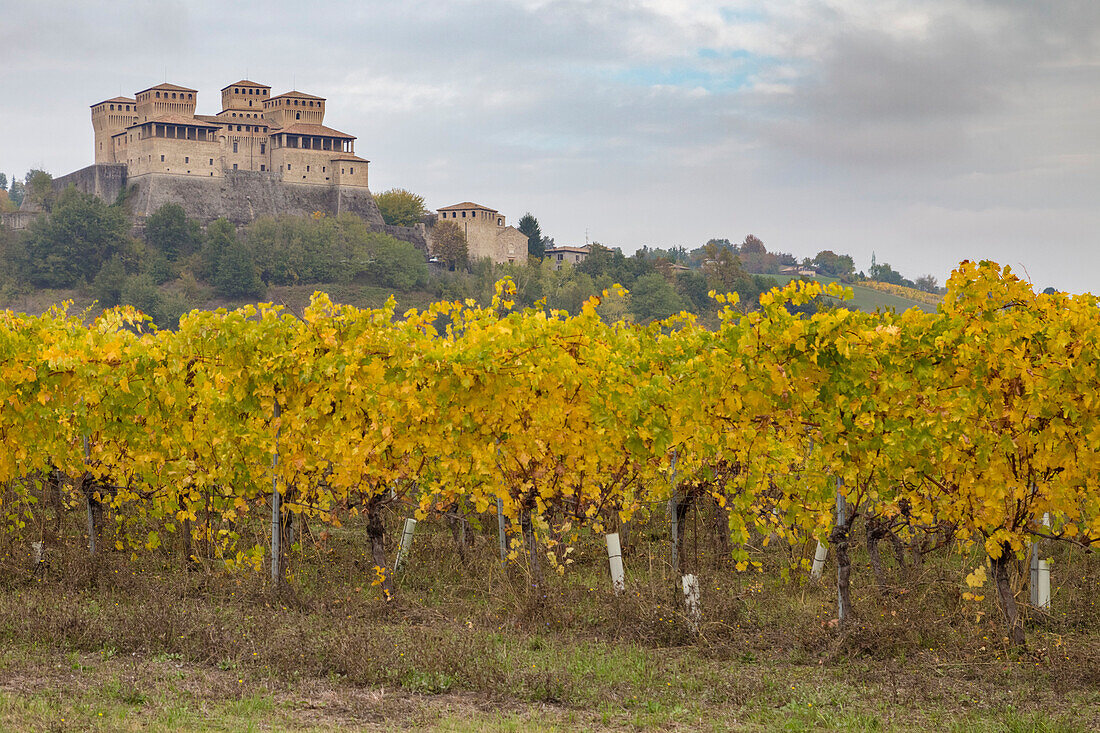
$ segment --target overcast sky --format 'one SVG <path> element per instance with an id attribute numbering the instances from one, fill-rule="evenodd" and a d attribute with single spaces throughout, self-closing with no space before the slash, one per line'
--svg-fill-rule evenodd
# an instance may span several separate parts
<path id="1" fill-rule="evenodd" d="M 430 209 L 469 200 L 498 209 L 514 223 L 529 210 L 558 244 L 582 245 L 586 237 L 631 252 L 643 245 L 697 247 L 713 236 L 739 241 L 752 232 L 771 249 L 810 258 L 822 248 L 850 253 L 864 270 L 873 254 L 911 278 L 930 272 L 942 281 L 960 258 L 988 258 L 1009 264 L 1041 287 L 1100 292 L 1100 3 L 1096 0 L 801 0 L 789 2 L 682 0 L 411 0 L 400 2 L 122 2 L 0 1 L 0 168 L 10 176 L 38 166 L 58 176 L 93 162 L 89 104 L 167 81 L 199 89 L 199 113 L 218 112 L 220 88 L 245 77 L 272 86 L 274 95 L 293 88 L 327 97 L 326 124 L 357 136 L 356 152 L 369 160 L 372 191 L 402 186 L 423 195 Z"/>

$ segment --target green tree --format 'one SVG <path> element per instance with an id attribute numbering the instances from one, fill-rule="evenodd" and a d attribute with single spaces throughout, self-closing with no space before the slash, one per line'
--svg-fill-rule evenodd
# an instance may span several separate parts
<path id="1" fill-rule="evenodd" d="M 26 198 L 32 204 L 49 211 L 54 201 L 53 186 L 53 177 L 48 173 L 38 169 L 33 169 L 26 174 L 25 182 L 26 186 Z"/>
<path id="2" fill-rule="evenodd" d="M 685 309 L 683 301 L 664 277 L 657 273 L 651 273 L 642 276 L 637 279 L 630 291 L 630 304 L 629 309 L 638 321 L 645 323 L 666 318 Z"/>
<path id="3" fill-rule="evenodd" d="M 846 279 L 851 278 L 854 273 L 854 260 L 848 255 L 838 255 L 830 250 L 819 251 L 811 262 L 821 274 Z"/>
<path id="4" fill-rule="evenodd" d="M 767 251 L 762 241 L 754 235 L 748 234 L 740 248 L 740 254 L 766 254 Z"/>
<path id="5" fill-rule="evenodd" d="M 198 223 L 188 219 L 184 210 L 179 204 L 169 203 L 163 205 L 147 218 L 145 225 L 145 241 L 152 248 L 164 255 L 167 260 L 172 261 L 187 257 L 197 250 L 201 241 L 201 229 Z"/>
<path id="6" fill-rule="evenodd" d="M 182 315 L 188 310 L 188 306 L 181 296 L 173 293 L 166 293 L 159 288 L 148 275 L 142 274 L 127 279 L 120 292 L 120 302 L 134 307 L 151 318 L 159 328 L 176 328 Z"/>
<path id="7" fill-rule="evenodd" d="M 392 188 L 375 196 L 375 201 L 386 224 L 400 226 L 412 226 L 422 221 L 427 211 L 422 197 L 407 190 L 398 188 Z"/>
<path id="8" fill-rule="evenodd" d="M 125 254 L 133 247 L 129 235 L 129 221 L 120 208 L 107 205 L 94 195 L 81 193 L 71 187 L 62 194 L 52 212 L 35 220 L 28 230 L 26 252 L 30 281 L 37 287 L 72 287 L 82 280 L 89 281 L 96 276 L 103 264 L 116 254 Z"/>
<path id="9" fill-rule="evenodd" d="M 11 201 L 17 208 L 21 206 L 24 199 L 26 190 L 25 185 L 23 182 L 13 178 L 8 194 Z"/>
<path id="10" fill-rule="evenodd" d="M 217 271 L 213 279 L 215 291 L 218 295 L 228 298 L 260 298 L 265 294 L 266 289 L 248 250 L 245 246 L 234 238 L 222 253 L 219 259 Z"/>
<path id="11" fill-rule="evenodd" d="M 7 191 L 8 187 L 8 179 L 6 174 L 0 172 L 0 190 Z"/>
<path id="12" fill-rule="evenodd" d="M 541 260 L 544 256 L 545 252 L 544 240 L 538 220 L 528 211 L 521 218 L 517 227 L 519 231 L 528 237 L 528 256 L 537 260 Z"/>
<path id="13" fill-rule="evenodd" d="M 121 302 L 122 292 L 128 276 L 125 264 L 122 258 L 116 254 L 102 266 L 92 283 L 92 293 L 102 307 L 112 307 L 117 305 Z"/>
<path id="14" fill-rule="evenodd" d="M 432 253 L 444 263 L 452 271 L 465 266 L 468 258 L 468 254 L 466 237 L 462 230 L 454 223 L 449 221 L 441 222 L 436 223 L 432 231 Z"/>
<path id="15" fill-rule="evenodd" d="M 427 285 L 428 270 L 423 253 L 411 244 L 384 234 L 372 234 L 370 238 L 371 259 L 366 269 L 369 278 L 377 285 L 405 292 Z"/>

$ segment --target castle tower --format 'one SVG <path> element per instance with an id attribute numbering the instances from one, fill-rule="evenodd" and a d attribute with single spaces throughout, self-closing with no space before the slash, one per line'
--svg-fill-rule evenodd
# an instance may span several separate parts
<path id="1" fill-rule="evenodd" d="M 222 112 L 232 110 L 262 113 L 264 108 L 264 102 L 270 98 L 270 87 L 247 80 L 242 80 L 221 89 Z"/>
<path id="2" fill-rule="evenodd" d="M 135 98 L 117 97 L 90 106 L 95 140 L 94 145 L 95 163 L 116 163 L 115 146 L 112 138 L 137 121 L 137 106 Z"/>
<path id="3" fill-rule="evenodd" d="M 297 123 L 315 124 L 319 125 L 323 124 L 325 99 L 320 97 L 295 91 L 291 91 L 264 101 L 264 116 L 273 127 L 284 128 Z"/>
<path id="4" fill-rule="evenodd" d="M 165 115 L 193 117 L 195 112 L 197 90 L 171 84 L 163 83 L 136 93 L 137 111 L 137 122 L 146 122 Z"/>

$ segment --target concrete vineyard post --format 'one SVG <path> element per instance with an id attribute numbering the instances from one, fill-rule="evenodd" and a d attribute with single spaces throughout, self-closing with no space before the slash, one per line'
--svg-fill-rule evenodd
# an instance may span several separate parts
<path id="1" fill-rule="evenodd" d="M 816 580 L 821 579 L 825 562 L 827 558 L 828 549 L 824 543 L 818 541 L 812 567 L 810 573 L 811 579 Z"/>
<path id="2" fill-rule="evenodd" d="M 1040 556 L 1041 550 L 1041 542 L 1037 541 L 1032 544 L 1031 552 L 1030 585 L 1031 604 L 1035 607 L 1045 610 L 1050 610 L 1050 571 L 1048 562 Z M 1050 513 L 1045 513 L 1043 519 L 1043 527 L 1050 527 Z"/>
<path id="3" fill-rule="evenodd" d="M 844 579 L 843 575 L 847 569 L 843 567 L 841 562 L 838 562 L 838 622 L 843 625 L 846 621 L 846 612 L 843 587 L 844 583 Z M 837 489 L 836 502 L 836 523 L 838 527 L 845 525 L 846 521 L 846 503 L 845 498 L 842 492 L 842 480 L 837 478 L 836 485 Z"/>
<path id="4" fill-rule="evenodd" d="M 625 580 L 622 559 L 620 540 L 618 533 L 610 533 L 605 536 L 609 565 L 613 588 L 616 593 L 622 592 L 625 588 Z"/>
<path id="5" fill-rule="evenodd" d="M 411 549 L 415 528 L 417 521 L 413 518 L 407 518 L 405 521 L 397 555 L 394 562 L 393 570 L 395 574 L 399 571 L 407 557 Z"/>
<path id="6" fill-rule="evenodd" d="M 693 574 L 686 574 L 682 576 L 682 588 L 685 600 L 686 609 L 689 617 L 696 628 L 701 618 L 700 590 L 697 575 Z"/>

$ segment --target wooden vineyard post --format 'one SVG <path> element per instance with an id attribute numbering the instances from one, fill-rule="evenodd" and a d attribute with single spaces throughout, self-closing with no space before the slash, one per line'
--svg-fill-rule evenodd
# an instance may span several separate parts
<path id="1" fill-rule="evenodd" d="M 89 539 L 89 551 L 92 556 L 96 555 L 97 551 L 97 529 L 95 500 L 93 496 L 93 492 L 89 491 L 86 484 L 89 479 L 89 474 L 87 470 L 87 465 L 90 461 L 90 449 L 88 435 L 83 435 L 83 452 L 85 467 L 84 477 L 82 481 L 82 489 L 85 495 L 86 501 L 87 522 Z"/>
<path id="2" fill-rule="evenodd" d="M 502 566 L 506 564 L 508 551 L 508 547 L 505 518 L 503 512 L 503 503 L 501 498 L 497 497 L 496 502 L 500 559 Z"/>
<path id="3" fill-rule="evenodd" d="M 395 574 L 399 571 L 410 552 L 414 533 L 417 522 L 415 518 L 407 518 L 404 523 L 403 530 L 393 568 Z"/>
<path id="4" fill-rule="evenodd" d="M 281 498 L 278 488 L 277 468 L 279 463 L 279 453 L 278 449 L 279 429 L 276 429 L 275 444 L 272 462 L 272 510 L 271 533 L 271 578 L 277 588 L 281 586 L 283 577 L 282 568 L 281 523 Z M 280 414 L 280 409 L 277 400 L 274 402 L 273 417 L 278 420 Z"/>
<path id="5" fill-rule="evenodd" d="M 613 589 L 617 594 L 625 590 L 625 579 L 622 560 L 622 556 L 619 533 L 610 533 L 605 536 L 609 566 Z"/>
<path id="6" fill-rule="evenodd" d="M 680 572 L 679 541 L 679 517 L 676 475 L 677 451 L 673 448 L 670 465 L 670 496 L 668 504 L 672 542 L 671 560 L 674 576 L 678 576 Z"/>

